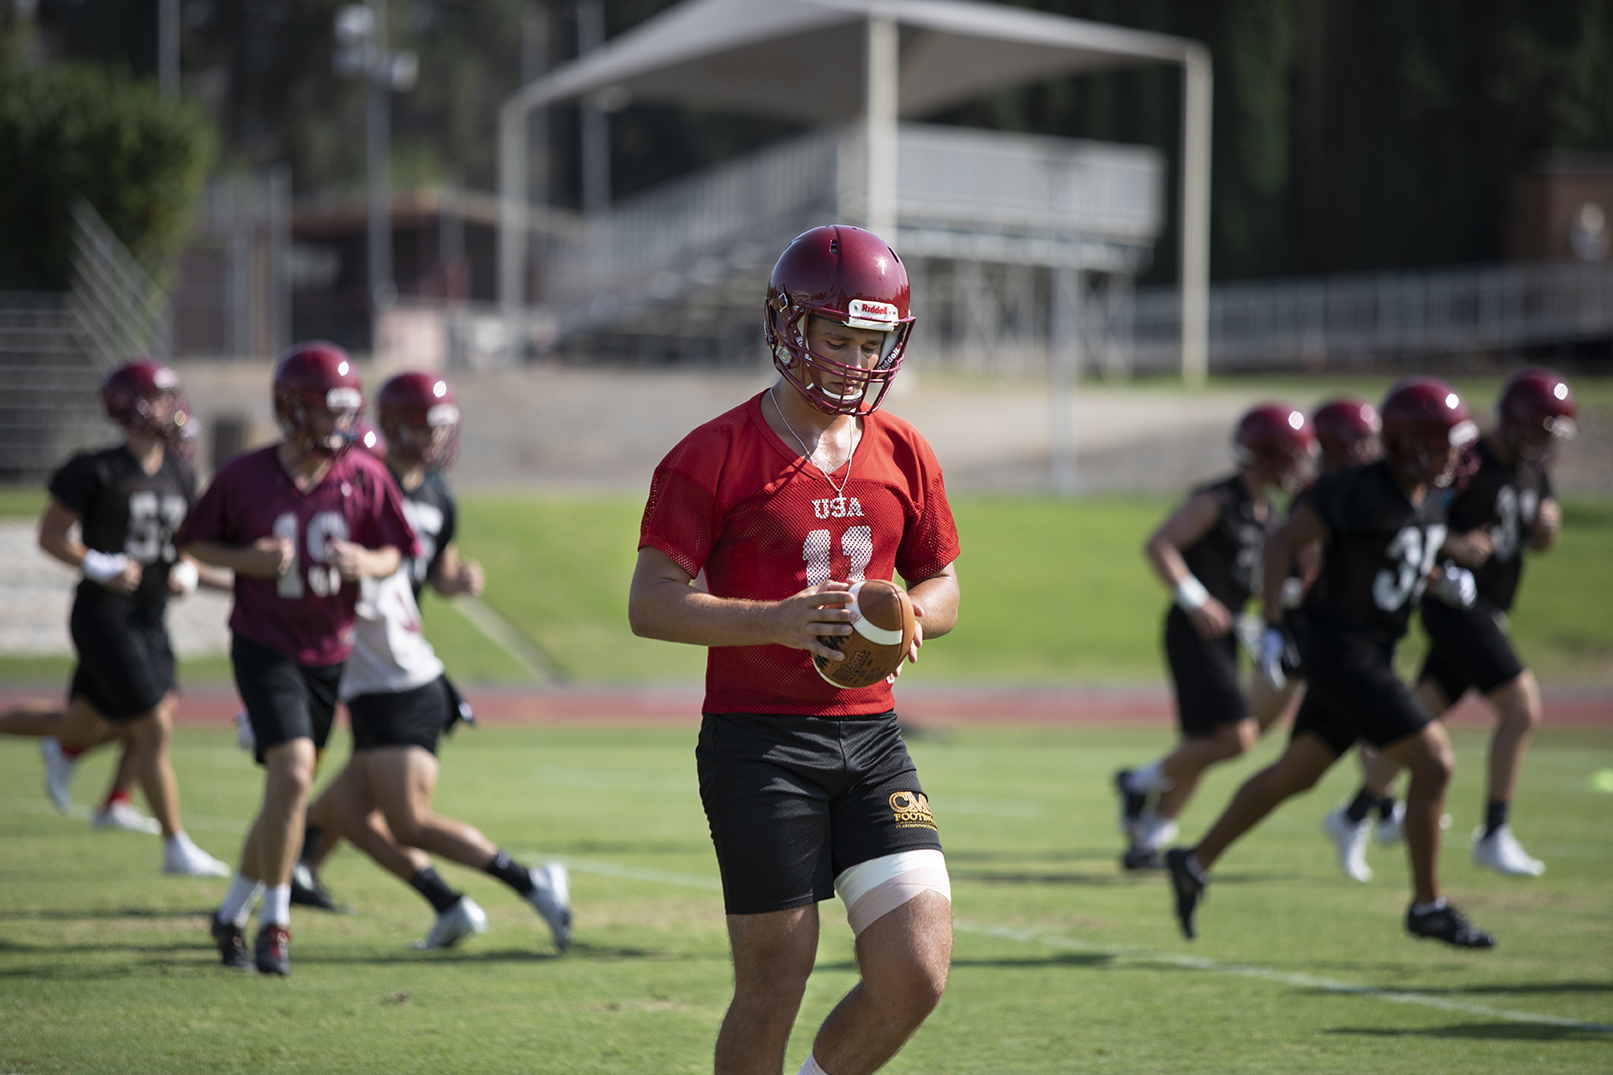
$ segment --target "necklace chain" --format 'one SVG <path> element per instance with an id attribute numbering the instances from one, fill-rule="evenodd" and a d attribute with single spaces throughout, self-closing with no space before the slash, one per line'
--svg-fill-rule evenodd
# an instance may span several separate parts
<path id="1" fill-rule="evenodd" d="M 846 475 L 840 485 L 836 486 L 832 477 L 833 471 L 839 469 L 838 465 L 831 470 L 824 470 L 820 465 L 819 469 L 838 497 L 843 497 L 845 488 L 849 483 L 851 472 L 851 465 L 858 439 L 854 433 L 851 448 L 845 463 Z M 813 452 L 788 421 L 774 394 L 774 386 L 769 386 L 768 393 L 782 422 L 801 448 L 805 459 L 816 464 L 813 458 Z"/>

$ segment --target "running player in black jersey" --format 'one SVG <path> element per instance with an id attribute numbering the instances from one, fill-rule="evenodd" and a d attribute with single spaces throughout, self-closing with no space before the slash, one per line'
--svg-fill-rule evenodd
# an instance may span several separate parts
<path id="1" fill-rule="evenodd" d="M 558 861 L 530 869 L 493 844 L 474 826 L 435 813 L 431 807 L 439 770 L 436 752 L 440 734 L 469 712 L 421 630 L 417 595 L 428 582 L 442 595 L 480 594 L 484 578 L 479 564 L 459 558 L 455 543 L 456 507 L 442 472 L 452 463 L 461 416 L 446 380 L 433 374 L 407 371 L 388 380 L 376 397 L 384 442 L 380 452 L 402 493 L 404 510 L 420 545 L 419 555 L 406 559 L 393 576 L 365 581 L 357 612 L 355 645 L 343 672 L 340 693 L 349 706 L 355 747 L 349 763 L 309 809 L 310 831 L 304 845 L 304 893 L 329 903 L 316 871 L 341 835 L 412 887 L 432 906 L 438 918 L 421 947 L 446 947 L 487 928 L 486 915 L 473 899 L 450 888 L 433 867 L 427 851 L 503 880 L 544 918 L 559 949 L 570 944 L 570 907 L 567 869 Z"/>
<path id="2" fill-rule="evenodd" d="M 1433 378 L 1410 378 L 1392 389 L 1382 409 L 1385 460 L 1324 476 L 1302 497 L 1289 519 L 1265 543 L 1263 608 L 1269 635 L 1280 635 L 1280 589 L 1296 550 L 1318 540 L 1324 543 L 1322 574 L 1305 602 L 1306 622 L 1301 648 L 1308 687 L 1287 749 L 1279 760 L 1246 781 L 1198 846 L 1167 852 L 1177 914 L 1186 937 L 1195 936 L 1194 913 L 1213 865 L 1232 844 L 1287 799 L 1307 791 L 1360 739 L 1365 739 L 1412 772 L 1404 825 L 1415 891 L 1406 921 L 1409 932 L 1463 947 L 1492 947 L 1495 938 L 1474 926 L 1440 895 L 1437 872 L 1440 815 L 1453 766 L 1449 737 L 1416 696 L 1393 674 L 1393 649 L 1432 573 L 1447 531 L 1445 495 L 1478 432 L 1455 390 Z"/>
<path id="3" fill-rule="evenodd" d="M 228 867 L 196 846 L 181 827 L 177 784 L 168 752 L 175 706 L 175 663 L 164 617 L 169 596 L 193 591 L 199 578 L 194 564 L 181 561 L 172 540 L 196 496 L 195 472 L 168 444 L 184 410 L 177 377 L 170 368 L 141 359 L 116 369 L 103 384 L 102 397 L 107 416 L 127 430 L 123 445 L 74 457 L 48 483 L 52 498 L 41 518 L 38 543 L 46 553 L 83 572 L 71 612 L 70 630 L 78 655 L 65 712 L 46 729 L 34 726 L 45 713 L 19 713 L 0 718 L 0 731 L 53 735 L 69 758 L 111 738 L 126 741 L 130 769 L 143 789 L 164 838 L 164 872 L 197 876 L 228 876 Z"/>
<path id="4" fill-rule="evenodd" d="M 1419 677 L 1418 694 L 1434 715 L 1442 715 L 1471 688 L 1485 695 L 1498 715 L 1489 751 L 1484 824 L 1473 832 L 1473 859 L 1479 865 L 1510 876 L 1540 876 L 1546 865 L 1523 850 L 1508 824 L 1510 805 L 1529 736 L 1543 717 L 1538 682 L 1516 654 L 1507 635 L 1506 620 L 1521 578 L 1525 551 L 1544 552 L 1556 543 L 1562 516 L 1549 478 L 1558 443 L 1574 435 L 1575 404 L 1568 382 L 1549 370 L 1531 368 L 1518 371 L 1505 382 L 1497 403 L 1498 427 L 1476 445 L 1477 469 L 1450 504 L 1450 536 L 1443 551 L 1456 565 L 1473 570 L 1475 581 L 1470 603 L 1450 603 L 1426 594 L 1419 610 L 1431 645 Z M 1388 759 L 1370 772 L 1363 794 L 1387 794 L 1400 769 Z"/>
<path id="5" fill-rule="evenodd" d="M 1266 493 L 1273 488 L 1295 489 L 1301 482 L 1315 447 L 1310 424 L 1302 411 L 1285 405 L 1265 405 L 1251 410 L 1239 422 L 1232 446 L 1239 470 L 1231 476 L 1197 488 L 1148 540 L 1144 551 L 1159 578 L 1176 596 L 1165 622 L 1164 643 L 1176 693 L 1181 741 L 1171 753 L 1142 767 L 1118 771 L 1113 782 L 1121 803 L 1121 826 L 1129 841 L 1121 863 L 1128 869 L 1160 868 L 1159 848 L 1175 836 L 1177 818 L 1210 766 L 1242 755 L 1282 709 L 1263 697 L 1274 689 L 1256 677 L 1254 688 L 1262 694 L 1258 709 L 1266 724 L 1256 720 L 1239 682 L 1235 619 L 1259 587 L 1263 542 L 1277 520 Z M 1158 796 L 1150 810 L 1149 797 Z"/>

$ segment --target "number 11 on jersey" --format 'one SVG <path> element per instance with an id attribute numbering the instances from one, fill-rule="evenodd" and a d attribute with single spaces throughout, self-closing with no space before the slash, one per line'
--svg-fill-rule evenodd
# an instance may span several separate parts
<path id="1" fill-rule="evenodd" d="M 832 532 L 826 528 L 810 531 L 803 545 L 803 557 L 807 563 L 806 574 L 808 586 L 815 586 L 831 580 Z M 841 536 L 841 550 L 848 562 L 846 582 L 851 583 L 863 581 L 872 556 L 871 526 L 863 525 L 848 528 Z"/>

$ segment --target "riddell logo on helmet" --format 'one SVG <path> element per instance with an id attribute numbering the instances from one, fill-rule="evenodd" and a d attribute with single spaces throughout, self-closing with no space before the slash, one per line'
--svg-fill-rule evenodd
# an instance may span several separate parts
<path id="1" fill-rule="evenodd" d="M 849 318 L 864 320 L 876 321 L 893 325 L 898 321 L 897 308 L 892 304 L 853 298 L 849 305 L 848 312 Z"/>

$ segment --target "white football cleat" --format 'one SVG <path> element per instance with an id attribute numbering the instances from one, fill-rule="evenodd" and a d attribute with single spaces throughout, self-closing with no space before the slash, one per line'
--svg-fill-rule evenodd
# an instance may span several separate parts
<path id="1" fill-rule="evenodd" d="M 466 936 L 486 934 L 488 927 L 488 921 L 484 910 L 468 896 L 462 896 L 454 905 L 439 914 L 428 936 L 413 946 L 419 949 L 450 948 Z"/>
<path id="2" fill-rule="evenodd" d="M 153 834 L 161 834 L 161 824 L 155 819 L 146 815 L 131 803 L 120 799 L 97 810 L 93 816 L 92 825 L 95 830 L 119 830 Z"/>
<path id="3" fill-rule="evenodd" d="M 1547 870 L 1544 863 L 1528 855 L 1516 840 L 1508 824 L 1503 824 L 1486 838 L 1482 826 L 1473 831 L 1473 859 L 1476 865 L 1488 868 L 1503 875 L 1539 877 Z"/>
<path id="4" fill-rule="evenodd" d="M 229 877 L 233 872 L 227 864 L 215 858 L 198 847 L 184 832 L 165 842 L 163 871 L 167 874 L 180 876 L 207 877 Z"/>
<path id="5" fill-rule="evenodd" d="M 1405 801 L 1398 798 L 1389 817 L 1379 819 L 1374 826 L 1375 837 L 1380 846 L 1391 847 L 1399 843 L 1404 834 L 1403 827 L 1405 812 Z"/>
<path id="6" fill-rule="evenodd" d="M 568 870 L 562 862 L 550 862 L 530 870 L 533 888 L 527 897 L 528 901 L 546 922 L 551 930 L 556 947 L 563 951 L 569 946 L 571 917 Z"/>
<path id="7" fill-rule="evenodd" d="M 1373 872 L 1364 857 L 1368 839 L 1368 826 L 1366 821 L 1352 822 L 1347 816 L 1345 807 L 1339 806 L 1325 816 L 1323 826 L 1324 831 L 1333 841 L 1336 847 L 1338 864 L 1342 872 L 1348 877 L 1359 882 L 1368 882 L 1373 878 Z"/>
<path id="8" fill-rule="evenodd" d="M 40 740 L 40 750 L 45 769 L 45 788 L 47 795 L 58 810 L 66 814 L 72 809 L 71 788 L 77 765 L 76 759 L 67 756 L 63 751 L 59 740 L 53 737 L 45 737 Z"/>

